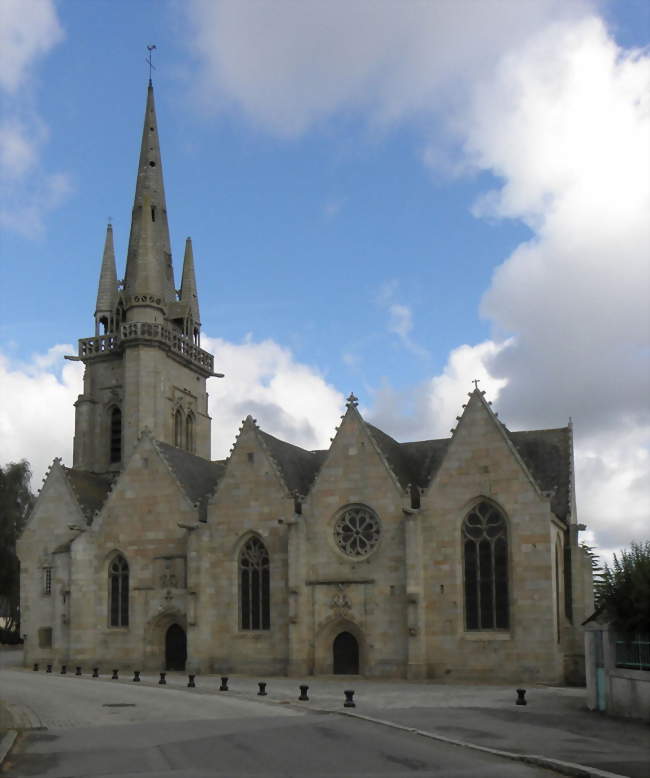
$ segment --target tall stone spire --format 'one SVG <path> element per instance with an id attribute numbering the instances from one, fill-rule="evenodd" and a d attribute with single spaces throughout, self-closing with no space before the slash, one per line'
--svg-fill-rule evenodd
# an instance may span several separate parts
<path id="1" fill-rule="evenodd" d="M 118 289 L 112 226 L 109 222 L 107 228 L 103 256 L 99 280 L 95 314 L 96 330 L 97 336 L 102 325 L 106 331 L 112 330 L 114 314 L 118 296 Z"/>
<path id="2" fill-rule="evenodd" d="M 187 304 L 188 313 L 192 320 L 195 327 L 200 327 L 200 318 L 197 288 L 195 274 L 192 244 L 190 236 L 186 240 L 180 295 L 180 301 Z"/>
<path id="3" fill-rule="evenodd" d="M 134 202 L 125 276 L 124 293 L 127 309 L 147 303 L 165 310 L 168 304 L 176 300 L 162 169 L 153 87 L 150 80 L 148 90 Z M 149 234 L 145 237 L 143 231 Z"/>

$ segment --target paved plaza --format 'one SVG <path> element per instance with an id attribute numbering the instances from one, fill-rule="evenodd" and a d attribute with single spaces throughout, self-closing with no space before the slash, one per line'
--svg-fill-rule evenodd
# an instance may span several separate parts
<path id="1" fill-rule="evenodd" d="M 124 778 L 128 759 L 135 758 L 139 775 L 174 775 L 174 759 L 194 759 L 200 776 L 205 759 L 218 773 L 219 766 L 239 764 L 237 775 L 328 775 L 403 775 L 415 771 L 430 775 L 481 774 L 535 776 L 539 771 L 513 759 L 499 759 L 495 752 L 539 756 L 541 763 L 570 775 L 572 765 L 584 765 L 583 775 L 609 774 L 645 778 L 650 760 L 650 728 L 642 723 L 606 717 L 584 709 L 584 689 L 539 686 L 526 689 L 527 706 L 516 705 L 516 689 L 499 686 L 368 680 L 357 677 L 321 677 L 308 679 L 229 677 L 227 691 L 220 691 L 220 676 L 197 676 L 196 688 L 188 689 L 188 675 L 167 672 L 165 686 L 159 685 L 159 675 L 142 674 L 140 683 L 133 682 L 133 673 L 121 673 L 119 680 L 111 680 L 111 668 L 100 668 L 100 679 L 91 678 L 91 668 L 82 668 L 83 675 L 76 677 L 72 666 L 64 677 L 56 666 L 51 674 L 19 667 L 20 651 L 0 651 L 3 667 L 0 671 L 0 725 L 15 727 L 21 733 L 3 771 L 7 775 L 95 775 L 90 761 L 87 772 L 61 772 L 39 759 L 56 743 L 57 754 L 68 753 L 68 762 L 103 746 L 106 736 L 128 745 L 125 764 L 114 764 L 121 750 L 110 749 L 112 769 Z M 380 743 L 388 743 L 402 765 L 380 758 Z M 155 768 L 160 749 L 169 747 L 177 754 Z M 345 690 L 354 689 L 355 708 L 344 708 Z M 214 738 L 219 739 L 222 763 L 214 763 Z M 308 685 L 308 700 L 299 701 L 300 685 Z M 265 680 L 267 696 L 259 696 L 258 680 Z M 249 753 L 244 762 L 236 760 L 245 743 Z M 279 744 L 286 760 L 278 760 L 274 750 Z M 260 766 L 273 766 L 273 772 L 260 771 Z M 27 773 L 11 772 L 22 764 Z M 455 741 L 474 747 L 457 748 Z M 359 749 L 367 753 L 359 762 Z"/>

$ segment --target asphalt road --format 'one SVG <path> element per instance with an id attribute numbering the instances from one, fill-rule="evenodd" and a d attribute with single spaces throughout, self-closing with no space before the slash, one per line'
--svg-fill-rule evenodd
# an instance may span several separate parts
<path id="1" fill-rule="evenodd" d="M 395 778 L 405 776 L 477 776 L 481 778 L 550 778 L 550 771 L 431 740 L 406 732 L 330 713 L 311 713 L 307 707 L 237 698 L 205 691 L 165 687 L 30 672 L 10 667 L 0 671 L 0 696 L 24 728 L 6 762 L 0 775 L 15 778 L 42 776 L 62 778 L 130 778 L 226 776 L 233 778 L 256 776 L 295 778 L 345 776 Z"/>

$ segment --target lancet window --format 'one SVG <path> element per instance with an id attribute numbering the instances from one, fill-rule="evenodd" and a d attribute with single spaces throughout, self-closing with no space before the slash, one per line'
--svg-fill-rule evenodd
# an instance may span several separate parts
<path id="1" fill-rule="evenodd" d="M 182 412 L 179 407 L 176 411 L 174 415 L 174 445 L 179 448 L 183 448 L 183 416 Z"/>
<path id="2" fill-rule="evenodd" d="M 194 451 L 194 417 L 192 413 L 189 413 L 186 418 L 185 437 L 185 447 L 187 451 L 192 452 Z"/>
<path id="3" fill-rule="evenodd" d="M 470 630 L 505 629 L 509 628 L 508 557 L 507 527 L 505 518 L 495 506 L 483 500 L 473 508 L 463 522 L 462 535 L 464 558 L 465 616 L 466 628 Z"/>
<path id="4" fill-rule="evenodd" d="M 109 566 L 109 624 L 113 627 L 124 627 L 128 626 L 129 620 L 129 568 L 125 559 L 122 555 L 118 555 L 112 561 Z"/>
<path id="5" fill-rule="evenodd" d="M 110 414 L 110 424 L 109 449 L 110 463 L 120 463 L 122 456 L 122 417 L 121 410 L 117 407 L 112 407 Z"/>
<path id="6" fill-rule="evenodd" d="M 240 604 L 240 627 L 244 630 L 264 630 L 270 628 L 270 565 L 269 554 L 263 542 L 258 537 L 251 537 L 241 550 L 239 560 Z"/>

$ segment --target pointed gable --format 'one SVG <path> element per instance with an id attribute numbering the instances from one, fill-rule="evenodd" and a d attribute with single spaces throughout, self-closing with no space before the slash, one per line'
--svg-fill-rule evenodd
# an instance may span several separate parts
<path id="1" fill-rule="evenodd" d="M 438 446 L 433 458 L 439 460 L 434 472 L 444 467 L 446 457 L 469 456 L 468 451 L 483 452 L 484 466 L 489 467 L 498 460 L 494 455 L 495 447 L 504 446 L 510 453 L 519 470 L 539 496 L 550 498 L 552 513 L 565 521 L 570 511 L 571 455 L 570 428 L 512 432 L 498 419 L 481 391 L 476 388 L 469 395 L 469 400 L 446 447 Z M 459 455 L 459 447 L 461 443 L 470 444 L 465 453 Z"/>

